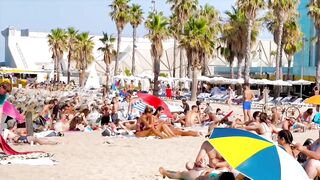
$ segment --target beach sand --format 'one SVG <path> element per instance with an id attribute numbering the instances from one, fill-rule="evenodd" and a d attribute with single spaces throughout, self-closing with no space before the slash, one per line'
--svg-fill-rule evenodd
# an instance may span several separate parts
<path id="1" fill-rule="evenodd" d="M 162 179 L 158 171 L 159 167 L 162 166 L 171 170 L 184 170 L 186 161 L 194 161 L 202 142 L 206 140 L 204 137 L 181 137 L 170 139 L 161 140 L 157 139 L 117 138 L 106 138 L 101 136 L 100 132 L 87 133 L 79 132 L 66 133 L 64 137 L 51 138 L 60 142 L 60 144 L 52 146 L 46 145 L 41 146 L 37 145 L 31 146 L 32 145 L 13 146 L 14 149 L 20 151 L 44 151 L 54 154 L 54 159 L 58 161 L 58 165 L 50 166 L 7 165 L 0 167 L 1 179 L 23 180 L 26 179 L 38 180 L 49 179 L 64 179 L 69 180 L 73 179 L 86 180 L 119 180 L 126 179 L 147 180 Z M 309 137 L 315 139 L 319 136 L 317 131 L 309 131 L 305 133 L 294 133 L 295 142 L 303 143 L 304 140 Z"/>

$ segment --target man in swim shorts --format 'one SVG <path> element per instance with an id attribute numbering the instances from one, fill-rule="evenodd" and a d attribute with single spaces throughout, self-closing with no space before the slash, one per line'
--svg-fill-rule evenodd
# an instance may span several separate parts
<path id="1" fill-rule="evenodd" d="M 250 121 L 252 118 L 251 108 L 252 100 L 254 99 L 254 95 L 250 88 L 250 87 L 248 83 L 245 83 L 243 86 L 243 107 L 244 119 L 245 123 L 246 121 Z"/>

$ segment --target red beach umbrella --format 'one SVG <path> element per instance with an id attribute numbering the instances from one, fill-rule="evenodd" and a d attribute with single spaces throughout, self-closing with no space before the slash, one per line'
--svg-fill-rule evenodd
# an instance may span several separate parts
<path id="1" fill-rule="evenodd" d="M 3 106 L 3 112 L 4 114 L 13 118 L 17 120 L 18 123 L 23 123 L 25 120 L 24 116 L 20 114 L 20 112 L 18 111 L 14 105 L 7 101 L 6 101 Z"/>
<path id="2" fill-rule="evenodd" d="M 170 118 L 172 118 L 173 117 L 167 105 L 163 100 L 156 96 L 144 93 L 139 93 L 137 94 L 139 98 L 147 104 L 154 107 L 156 109 L 161 106 L 164 108 L 164 114 L 165 114 Z"/>

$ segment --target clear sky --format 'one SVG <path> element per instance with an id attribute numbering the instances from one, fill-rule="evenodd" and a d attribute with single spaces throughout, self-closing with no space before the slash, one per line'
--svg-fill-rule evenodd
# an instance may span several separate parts
<path id="1" fill-rule="evenodd" d="M 116 28 L 109 15 L 110 11 L 110 7 L 107 5 L 111 4 L 112 0 L 0 0 L 0 30 L 3 30 L 9 26 L 13 26 L 20 29 L 30 29 L 30 31 L 48 32 L 52 29 L 57 27 L 64 28 L 72 26 L 82 31 L 89 31 L 91 34 L 98 35 L 102 34 L 102 31 L 116 35 Z M 214 6 L 222 14 L 234 4 L 235 0 L 199 0 L 200 4 L 208 3 Z M 156 0 L 156 9 L 159 11 L 163 11 L 168 17 L 170 14 L 170 5 L 166 4 L 166 0 Z M 131 3 L 136 3 L 141 5 L 146 15 L 151 9 L 151 0 L 131 0 Z M 0 61 L 4 61 L 4 39 L 1 34 L 0 43 Z M 128 24 L 123 32 L 123 36 L 131 36 L 131 28 Z M 138 30 L 138 36 L 143 37 L 146 33 L 146 29 L 141 25 Z"/>

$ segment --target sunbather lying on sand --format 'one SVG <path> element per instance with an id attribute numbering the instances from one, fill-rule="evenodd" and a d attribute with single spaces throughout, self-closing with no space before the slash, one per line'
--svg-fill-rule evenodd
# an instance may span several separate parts
<path id="1" fill-rule="evenodd" d="M 167 177 L 173 179 L 177 179 L 192 180 L 202 178 L 207 179 L 211 178 L 212 179 L 218 179 L 219 175 L 219 173 L 231 170 L 228 164 L 206 140 L 202 145 L 198 154 L 196 158 L 196 162 L 195 163 L 189 162 L 186 164 L 187 171 L 171 171 L 167 170 L 162 167 L 159 168 L 159 171 L 163 177 Z M 207 162 L 205 161 L 206 157 L 208 157 L 209 161 Z"/>
<path id="2" fill-rule="evenodd" d="M 19 134 L 15 132 L 17 128 L 17 125 L 15 120 L 9 120 L 7 123 L 7 129 L 5 129 L 3 133 L 3 137 L 6 141 L 8 140 L 15 143 L 32 143 L 32 142 L 36 144 L 45 145 L 54 145 L 59 143 L 51 141 L 50 141 L 38 138 L 31 136 L 25 136 L 19 135 Z"/>

